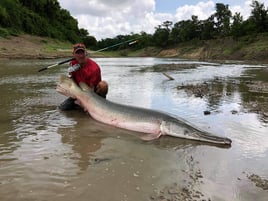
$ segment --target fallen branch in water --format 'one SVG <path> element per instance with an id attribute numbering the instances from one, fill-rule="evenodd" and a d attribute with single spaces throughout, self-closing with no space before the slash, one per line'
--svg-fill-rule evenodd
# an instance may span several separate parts
<path id="1" fill-rule="evenodd" d="M 166 73 L 164 71 L 162 74 L 169 78 L 169 80 L 173 80 L 175 79 Z"/>

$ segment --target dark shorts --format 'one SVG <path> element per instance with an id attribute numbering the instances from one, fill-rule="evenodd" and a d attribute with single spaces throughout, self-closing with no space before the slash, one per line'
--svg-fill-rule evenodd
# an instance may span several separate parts
<path id="1" fill-rule="evenodd" d="M 59 109 L 64 111 L 68 110 L 72 110 L 80 107 L 76 104 L 75 103 L 75 99 L 74 99 L 70 97 L 68 98 L 60 104 Z"/>

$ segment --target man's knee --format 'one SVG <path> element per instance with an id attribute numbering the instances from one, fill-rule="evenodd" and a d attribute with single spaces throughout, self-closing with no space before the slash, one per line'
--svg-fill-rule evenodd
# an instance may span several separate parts
<path id="1" fill-rule="evenodd" d="M 105 98 L 106 98 L 106 96 L 108 92 L 108 83 L 105 81 L 100 81 L 97 86 L 96 89 L 96 93 L 101 96 Z"/>

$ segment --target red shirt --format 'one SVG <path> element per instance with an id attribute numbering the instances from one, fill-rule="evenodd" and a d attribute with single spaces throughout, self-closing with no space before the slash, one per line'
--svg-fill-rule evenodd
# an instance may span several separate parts
<path id="1" fill-rule="evenodd" d="M 69 73 L 76 83 L 78 84 L 81 82 L 83 82 L 87 84 L 88 86 L 93 87 L 94 85 L 94 89 L 101 80 L 101 72 L 100 68 L 97 63 L 92 60 L 89 58 L 87 58 L 87 62 L 85 66 L 73 72 Z M 77 64 L 79 63 L 75 60 L 73 61 L 71 61 L 70 64 L 72 66 Z"/>

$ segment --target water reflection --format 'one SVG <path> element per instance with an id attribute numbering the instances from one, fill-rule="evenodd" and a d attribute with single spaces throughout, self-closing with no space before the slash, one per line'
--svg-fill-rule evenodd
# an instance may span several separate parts
<path id="1" fill-rule="evenodd" d="M 103 133 L 99 124 L 88 116 L 86 113 L 82 111 L 69 112 L 65 112 L 66 118 L 75 116 L 77 120 L 76 124 L 71 128 L 59 128 L 58 133 L 62 136 L 61 139 L 62 143 L 68 143 L 72 149 L 75 154 L 71 155 L 72 159 L 76 160 L 79 167 L 81 171 L 85 170 L 89 167 L 91 158 L 94 157 L 94 153 L 101 148 L 102 144 L 102 139 L 104 138 L 101 133 Z"/>

